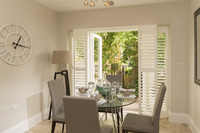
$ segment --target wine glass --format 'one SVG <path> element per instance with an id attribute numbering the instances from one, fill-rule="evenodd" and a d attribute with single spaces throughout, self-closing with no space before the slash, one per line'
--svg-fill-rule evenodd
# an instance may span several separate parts
<path id="1" fill-rule="evenodd" d="M 106 94 L 106 102 L 107 100 L 107 94 L 108 96 L 107 92 L 110 90 L 110 84 L 106 83 L 104 84 L 103 85 L 103 90 Z"/>
<path id="2" fill-rule="evenodd" d="M 113 83 L 112 81 L 112 85 L 115 89 L 118 85 L 118 84 L 115 80 Z"/>
<path id="3" fill-rule="evenodd" d="M 110 92 L 112 96 L 112 102 L 113 100 L 113 96 L 116 95 L 116 88 L 115 87 L 111 87 Z"/>
<path id="4" fill-rule="evenodd" d="M 91 96 L 94 92 L 95 83 L 93 82 L 88 82 L 89 91 L 88 89 L 88 91 L 90 95 Z"/>
<path id="5" fill-rule="evenodd" d="M 119 88 L 122 88 L 122 82 L 119 82 L 118 84 Z"/>
<path id="6" fill-rule="evenodd" d="M 117 93 L 120 93 L 120 89 L 122 88 L 122 82 L 118 82 L 118 84 L 117 88 L 119 89 Z"/>
<path id="7" fill-rule="evenodd" d="M 112 85 L 116 90 L 116 92 L 118 92 L 117 88 L 118 90 L 118 83 L 119 82 L 115 81 L 111 83 L 113 84 Z"/>

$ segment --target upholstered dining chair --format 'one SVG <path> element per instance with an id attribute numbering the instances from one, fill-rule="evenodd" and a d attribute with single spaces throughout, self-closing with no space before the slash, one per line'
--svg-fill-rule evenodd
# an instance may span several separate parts
<path id="1" fill-rule="evenodd" d="M 54 80 L 48 81 L 48 85 L 50 93 L 52 104 L 53 113 L 52 114 L 52 124 L 51 133 L 54 133 L 55 129 L 56 123 L 63 123 L 62 133 L 64 131 L 64 127 L 65 121 L 64 112 L 60 111 L 59 110 L 60 106 L 61 108 L 63 104 L 63 99 L 62 99 L 65 94 L 64 87 L 62 79 L 56 79 Z"/>
<path id="2" fill-rule="evenodd" d="M 122 76 L 123 75 L 106 75 L 106 79 L 111 83 L 115 81 L 118 82 L 122 83 L 122 79 L 123 81 Z"/>
<path id="3" fill-rule="evenodd" d="M 67 126 L 66 124 L 66 133 L 113 133 L 113 129 L 110 127 L 100 126 L 98 115 L 98 112 L 96 100 L 91 98 L 84 97 L 68 96 L 64 96 L 63 98 L 64 112 L 66 119 Z"/>
<path id="4" fill-rule="evenodd" d="M 153 111 L 153 115 L 151 116 L 140 115 L 136 114 L 132 114 L 128 113 L 126 116 L 124 121 L 122 125 L 122 133 L 135 132 L 155 133 L 159 133 L 159 126 L 160 114 L 162 105 L 166 90 L 166 85 L 165 87 L 164 83 L 161 83 L 161 85 L 158 91 L 155 102 Z"/>

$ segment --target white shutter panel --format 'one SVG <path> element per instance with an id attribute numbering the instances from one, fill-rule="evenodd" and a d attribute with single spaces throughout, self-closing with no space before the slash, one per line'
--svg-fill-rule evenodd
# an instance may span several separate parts
<path id="1" fill-rule="evenodd" d="M 87 30 L 81 29 L 77 29 L 73 31 L 73 38 L 72 55 L 72 87 L 73 91 L 71 92 L 75 92 L 75 88 L 77 87 L 86 86 L 88 81 L 87 80 L 87 45 L 88 37 Z"/>
<path id="2" fill-rule="evenodd" d="M 139 50 L 139 63 L 139 91 L 140 109 L 140 113 L 143 114 L 148 115 L 152 115 L 155 99 L 156 92 L 157 88 L 157 29 L 156 25 L 149 25 L 147 26 L 139 26 L 139 30 L 138 32 L 139 38 L 138 36 Z"/>
<path id="3" fill-rule="evenodd" d="M 167 78 L 167 53 L 168 37 L 168 28 L 166 27 L 158 27 L 157 33 L 158 31 L 157 42 L 157 51 L 158 55 L 157 60 L 157 71 L 158 83 L 158 87 L 160 87 L 161 83 L 165 83 L 166 87 L 168 85 Z M 168 115 L 167 111 L 168 113 L 167 93 L 168 95 L 167 90 L 166 92 L 163 103 L 161 113 L 161 117 L 162 117 L 166 118 Z"/>

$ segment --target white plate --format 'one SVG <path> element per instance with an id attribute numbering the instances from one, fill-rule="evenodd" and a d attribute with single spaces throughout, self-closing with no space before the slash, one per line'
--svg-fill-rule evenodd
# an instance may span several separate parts
<path id="1" fill-rule="evenodd" d="M 106 100 L 105 99 L 101 99 L 97 102 L 97 106 L 98 105 L 106 103 Z"/>
<path id="2" fill-rule="evenodd" d="M 131 95 L 127 97 L 123 96 L 122 94 L 118 94 L 117 97 L 123 99 L 133 99 L 137 96 L 134 95 Z"/>
<path id="3" fill-rule="evenodd" d="M 76 94 L 78 96 L 88 96 L 88 93 L 82 94 L 81 95 L 78 91 Z"/>

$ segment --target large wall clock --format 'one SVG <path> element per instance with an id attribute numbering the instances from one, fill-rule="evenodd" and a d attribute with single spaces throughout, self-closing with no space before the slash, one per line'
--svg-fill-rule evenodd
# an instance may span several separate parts
<path id="1" fill-rule="evenodd" d="M 31 54 L 32 50 L 32 44 L 31 39 L 27 31 L 22 26 L 15 24 L 7 24 L 0 29 L 0 57 L 7 63 L 13 65 L 20 65 L 26 62 L 29 58 Z"/>

